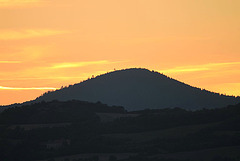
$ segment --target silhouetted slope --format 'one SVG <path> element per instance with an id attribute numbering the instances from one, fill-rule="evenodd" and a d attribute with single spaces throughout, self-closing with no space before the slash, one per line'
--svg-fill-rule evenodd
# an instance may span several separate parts
<path id="1" fill-rule="evenodd" d="M 197 88 L 195 88 L 168 77 L 157 72 L 152 72 L 146 69 L 137 69 L 129 69 L 111 72 L 97 77 L 63 89 L 52 92 L 47 93 L 40 97 L 36 99 L 37 102 L 44 100 L 44 101 L 59 100 L 63 101 L 75 99 L 84 101 L 95 102 L 100 101 L 109 105 L 115 105 L 124 106 L 128 110 L 137 110 L 149 108 L 153 109 L 180 107 L 187 109 L 213 108 L 218 107 L 223 107 L 227 105 L 239 103 L 240 102 L 240 98 L 233 97 L 221 95 Z"/>
<path id="2" fill-rule="evenodd" d="M 85 120 L 89 120 L 97 117 L 94 113 L 126 113 L 125 109 L 122 107 L 113 106 L 111 107 L 101 103 L 100 102 L 96 103 L 92 103 L 81 101 L 74 100 L 70 101 L 62 102 L 57 100 L 49 102 L 42 102 L 28 105 L 24 105 L 20 107 L 16 106 L 15 108 L 10 108 L 4 111 L 0 115 L 0 125 L 3 124 L 38 124 L 66 122 L 81 122 Z"/>

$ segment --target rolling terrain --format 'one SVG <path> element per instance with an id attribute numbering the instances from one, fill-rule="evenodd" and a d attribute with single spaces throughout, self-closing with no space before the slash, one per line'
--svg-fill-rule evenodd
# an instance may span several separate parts
<path id="1" fill-rule="evenodd" d="M 64 102 L 59 101 L 43 102 L 8 109 L 0 114 L 0 160 L 14 161 L 53 160 L 59 161 L 66 160 L 73 161 L 77 160 L 86 161 L 101 161 L 105 160 L 114 161 L 190 161 L 238 161 L 240 158 L 239 152 L 240 142 L 240 130 L 239 126 L 240 116 L 240 104 L 235 105 L 222 108 L 190 111 L 179 108 L 155 109 L 150 110 L 128 111 L 122 107 L 116 106 L 110 106 L 100 103 L 91 103 L 75 100 Z"/>
<path id="2" fill-rule="evenodd" d="M 105 74 L 59 90 L 46 93 L 34 100 L 29 102 L 3 107 L 0 116 L 0 160 L 13 161 L 124 161 L 237 161 L 240 159 L 240 104 L 237 104 L 240 98 L 222 95 L 190 86 L 156 72 L 145 69 L 126 69 Z"/>

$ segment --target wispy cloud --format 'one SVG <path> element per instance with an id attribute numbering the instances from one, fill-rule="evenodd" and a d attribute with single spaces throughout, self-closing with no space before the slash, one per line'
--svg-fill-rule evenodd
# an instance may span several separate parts
<path id="1" fill-rule="evenodd" d="M 62 34 L 69 33 L 68 31 L 59 30 L 43 29 L 30 29 L 26 30 L 20 30 L 22 31 L 16 30 L 0 30 L 0 40 L 14 40 L 25 39 L 38 37 L 42 37 L 56 35 Z"/>
<path id="2" fill-rule="evenodd" d="M 0 8 L 5 7 L 20 7 L 32 5 L 38 5 L 44 2 L 45 1 L 47 0 L 0 0 Z"/>
<path id="3" fill-rule="evenodd" d="M 33 80 L 66 80 L 79 79 L 83 79 L 87 77 L 85 76 L 86 77 L 82 76 L 77 77 L 73 76 L 59 76 L 55 77 L 28 77 L 12 78 L 0 78 L 0 81 L 18 81 Z"/>
<path id="4" fill-rule="evenodd" d="M 196 68 L 182 67 L 177 67 L 175 68 L 163 70 L 159 70 L 163 73 L 174 73 L 185 72 L 189 72 L 204 71 L 209 70 L 209 68 L 203 68 L 205 67 L 200 68 L 194 67 Z"/>
<path id="5" fill-rule="evenodd" d="M 213 70 L 226 67 L 233 65 L 240 65 L 240 62 L 228 62 L 224 63 L 212 63 L 199 65 L 189 66 L 184 66 L 172 68 L 171 69 L 159 70 L 160 72 L 168 74 L 169 73 L 174 73 L 187 72 L 191 72 L 204 71 Z"/>
<path id="6" fill-rule="evenodd" d="M 239 65 L 240 63 L 240 62 L 227 62 L 223 63 L 213 63 L 205 64 L 205 65 L 210 67 L 221 66 L 235 65 Z"/>
<path id="7" fill-rule="evenodd" d="M 55 90 L 59 88 L 47 87 L 31 87 L 27 88 L 19 87 L 8 87 L 0 86 L 0 90 Z"/>
<path id="8" fill-rule="evenodd" d="M 111 62 L 106 60 L 103 60 L 99 61 L 93 61 L 79 62 L 75 62 L 61 63 L 55 64 L 52 66 L 50 67 L 54 69 L 63 68 L 73 68 L 86 66 L 91 65 L 101 65 L 106 64 L 119 63 L 117 62 Z"/>
<path id="9" fill-rule="evenodd" d="M 0 61 L 0 64 L 14 64 L 21 63 L 21 61 Z"/>

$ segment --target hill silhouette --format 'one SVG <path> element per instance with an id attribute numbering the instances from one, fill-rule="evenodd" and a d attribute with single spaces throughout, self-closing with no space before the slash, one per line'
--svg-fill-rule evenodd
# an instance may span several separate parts
<path id="1" fill-rule="evenodd" d="M 146 69 L 138 68 L 132 68 L 130 69 L 120 70 L 104 74 L 77 84 L 51 92 L 46 93 L 36 99 L 34 102 L 58 100 L 60 101 L 77 100 L 92 102 L 96 102 L 100 101 L 105 104 L 112 105 L 122 106 L 129 110 L 139 110 L 148 108 L 152 109 L 156 109 L 180 107 L 186 109 L 193 109 L 191 110 L 206 108 L 211 108 L 222 107 L 233 104 L 236 104 L 240 102 L 240 97 L 235 97 L 222 95 L 197 88 L 188 85 L 154 71 L 150 71 Z"/>

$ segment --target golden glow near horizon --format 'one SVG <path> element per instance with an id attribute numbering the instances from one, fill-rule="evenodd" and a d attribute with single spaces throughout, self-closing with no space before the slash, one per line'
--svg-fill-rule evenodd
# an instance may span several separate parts
<path id="1" fill-rule="evenodd" d="M 110 62 L 108 61 L 105 60 L 101 61 L 96 61 L 82 62 L 78 62 L 64 63 L 56 64 L 51 67 L 52 68 L 56 68 L 54 69 L 61 68 L 73 68 L 86 66 L 91 65 L 103 64 L 107 64 Z"/>
<path id="2" fill-rule="evenodd" d="M 46 87 L 32 87 L 28 88 L 14 87 L 6 87 L 0 86 L 0 90 L 55 90 L 58 88 Z"/>
<path id="3" fill-rule="evenodd" d="M 167 74 L 182 72 L 187 72 L 204 71 L 213 70 L 217 68 L 220 69 L 218 68 L 228 67 L 232 65 L 240 65 L 240 62 L 228 62 L 224 63 L 213 63 L 198 65 L 190 66 L 176 67 L 172 69 L 161 70 L 160 72 Z"/>
<path id="4" fill-rule="evenodd" d="M 240 95 L 240 11 L 240 0 L 203 0 L 199 1 L 187 0 L 104 0 L 78 1 L 56 0 L 0 0 L 0 105 L 27 101 L 35 98 L 44 92 L 79 82 L 88 78 L 111 71 L 135 67 L 140 67 L 158 71 L 185 83 L 212 91 L 235 96 Z"/>

